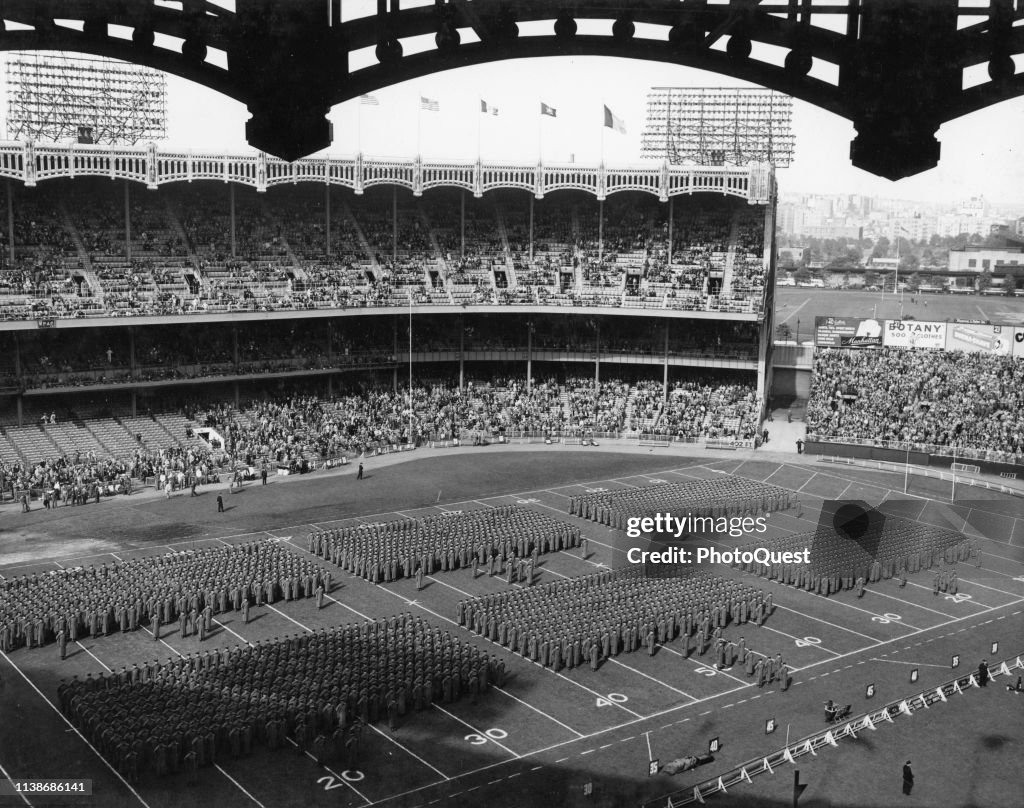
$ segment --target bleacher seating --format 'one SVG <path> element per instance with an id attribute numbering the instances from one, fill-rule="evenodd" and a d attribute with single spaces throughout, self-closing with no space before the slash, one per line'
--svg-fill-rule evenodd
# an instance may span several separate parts
<path id="1" fill-rule="evenodd" d="M 148 191 L 129 189 L 130 244 L 126 243 L 124 186 L 86 178 L 56 181 L 51 187 L 15 194 L 14 212 L 18 263 L 0 274 L 0 315 L 14 320 L 42 316 L 138 315 L 360 306 L 398 306 L 417 305 L 546 305 L 758 312 L 764 301 L 763 208 L 701 196 L 676 199 L 670 262 L 666 206 L 647 194 L 613 194 L 604 203 L 603 228 L 594 198 L 580 192 L 562 192 L 534 203 L 532 245 L 528 195 L 504 190 L 479 199 L 452 189 L 432 189 L 428 203 L 400 189 L 395 209 L 391 189 L 373 187 L 361 196 L 332 189 L 329 251 L 325 192 L 312 186 L 273 187 L 265 196 L 245 187 L 234 188 L 234 240 L 229 194 L 222 183 L 203 182 Z"/>
<path id="2" fill-rule="evenodd" d="M 927 447 L 949 447 L 997 459 L 1017 459 L 1024 455 L 1024 362 L 1021 358 L 954 351 L 912 350 L 882 348 L 874 350 L 822 349 L 816 353 L 806 419 L 809 437 L 871 442 L 888 441 Z"/>

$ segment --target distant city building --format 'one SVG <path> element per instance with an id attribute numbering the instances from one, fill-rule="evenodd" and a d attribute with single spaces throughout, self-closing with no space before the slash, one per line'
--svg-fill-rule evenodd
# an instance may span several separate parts
<path id="1" fill-rule="evenodd" d="M 790 236 L 830 239 L 868 239 L 874 241 L 884 237 L 893 243 L 898 235 L 913 242 L 929 241 L 932 237 L 953 238 L 964 235 L 986 237 L 1005 226 L 1010 226 L 1010 235 L 1024 236 L 1024 220 L 1020 206 L 996 206 L 983 197 L 976 197 L 954 204 L 941 204 L 903 200 L 878 199 L 857 195 L 783 194 L 778 207 L 778 225 L 781 233 Z"/>
<path id="2" fill-rule="evenodd" d="M 994 271 L 997 267 L 1016 266 L 1024 266 L 1024 251 L 1019 248 L 985 248 L 968 246 L 962 250 L 950 250 L 948 267 L 951 272 L 973 271 L 980 273 L 986 271 Z"/>

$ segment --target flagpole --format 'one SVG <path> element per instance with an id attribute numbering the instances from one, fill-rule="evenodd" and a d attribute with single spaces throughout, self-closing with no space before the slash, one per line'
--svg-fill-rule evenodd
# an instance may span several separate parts
<path id="1" fill-rule="evenodd" d="M 361 153 L 361 109 L 363 105 L 363 100 L 361 96 L 357 101 L 357 153 Z"/>
<path id="2" fill-rule="evenodd" d="M 606 106 L 603 100 L 602 103 L 603 108 L 602 111 L 601 132 L 600 145 L 600 164 L 603 165 L 604 159 L 604 131 L 606 127 L 604 118 Z"/>
<path id="3" fill-rule="evenodd" d="M 538 164 L 542 164 L 542 131 L 544 114 L 542 105 L 538 121 Z"/>
<path id="4" fill-rule="evenodd" d="M 481 125 L 482 127 L 481 119 L 485 113 L 484 113 L 482 108 L 476 111 L 477 115 L 477 145 L 478 161 L 481 161 Z M 482 99 L 478 98 L 478 105 L 481 103 Z"/>
<path id="5" fill-rule="evenodd" d="M 421 157 L 421 124 L 423 101 L 424 96 L 421 93 L 417 108 L 417 157 Z"/>
<path id="6" fill-rule="evenodd" d="M 416 440 L 413 436 L 413 297 L 410 293 L 409 300 L 409 443 L 416 446 Z"/>

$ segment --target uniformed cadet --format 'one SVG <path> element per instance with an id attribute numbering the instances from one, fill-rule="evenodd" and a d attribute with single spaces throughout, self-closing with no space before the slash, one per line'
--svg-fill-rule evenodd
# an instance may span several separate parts
<path id="1" fill-rule="evenodd" d="M 190 750 L 184 755 L 185 768 L 187 775 L 187 781 L 189 785 L 196 785 L 198 782 L 198 773 L 199 763 L 198 758 L 195 752 Z"/>
<path id="2" fill-rule="evenodd" d="M 325 593 L 323 585 L 318 584 L 315 590 L 316 604 L 317 610 L 322 609 L 323 605 L 324 597 Z"/>
<path id="3" fill-rule="evenodd" d="M 313 742 L 313 752 L 316 762 L 321 766 L 325 765 L 327 758 L 328 740 L 324 734 L 318 734 Z"/>
<path id="4" fill-rule="evenodd" d="M 250 617 L 250 603 L 248 598 L 243 600 L 242 607 L 242 612 L 243 624 L 248 624 Z"/>
<path id="5" fill-rule="evenodd" d="M 347 762 L 347 766 L 349 770 L 356 770 L 358 765 L 358 749 L 359 741 L 355 734 L 350 732 L 345 739 L 345 758 Z"/>
<path id="6" fill-rule="evenodd" d="M 581 558 L 585 560 L 589 557 L 588 546 L 588 539 L 585 537 L 581 537 L 580 541 L 581 553 Z"/>
<path id="7" fill-rule="evenodd" d="M 57 633 L 57 638 L 60 654 L 60 658 L 62 661 L 66 659 L 67 653 L 67 634 L 62 626 Z"/>
<path id="8" fill-rule="evenodd" d="M 767 680 L 766 661 L 759 657 L 756 663 L 755 662 L 754 670 L 758 683 L 758 688 L 763 688 Z"/>
<path id="9" fill-rule="evenodd" d="M 389 693 L 386 703 L 386 709 L 388 718 L 389 728 L 392 732 L 397 731 L 399 714 L 398 703 L 394 695 Z"/>

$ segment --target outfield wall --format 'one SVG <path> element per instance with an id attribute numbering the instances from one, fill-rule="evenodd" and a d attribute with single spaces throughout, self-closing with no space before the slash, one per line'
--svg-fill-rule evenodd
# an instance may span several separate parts
<path id="1" fill-rule="evenodd" d="M 882 320 L 848 317 L 815 317 L 815 346 L 820 347 L 869 348 L 886 347 L 908 349 L 923 348 L 932 350 L 959 351 L 1024 358 L 1024 328 L 975 322 L 948 322 L 905 320 Z"/>
<path id="2" fill-rule="evenodd" d="M 908 462 L 914 465 L 951 469 L 954 463 L 966 466 L 976 466 L 981 473 L 1024 480 L 1024 466 L 1011 463 L 949 455 L 942 453 L 931 453 L 913 450 L 909 452 L 898 449 L 848 443 L 837 443 L 807 439 L 804 446 L 805 453 L 810 455 L 844 457 L 879 461 L 903 464 Z"/>

